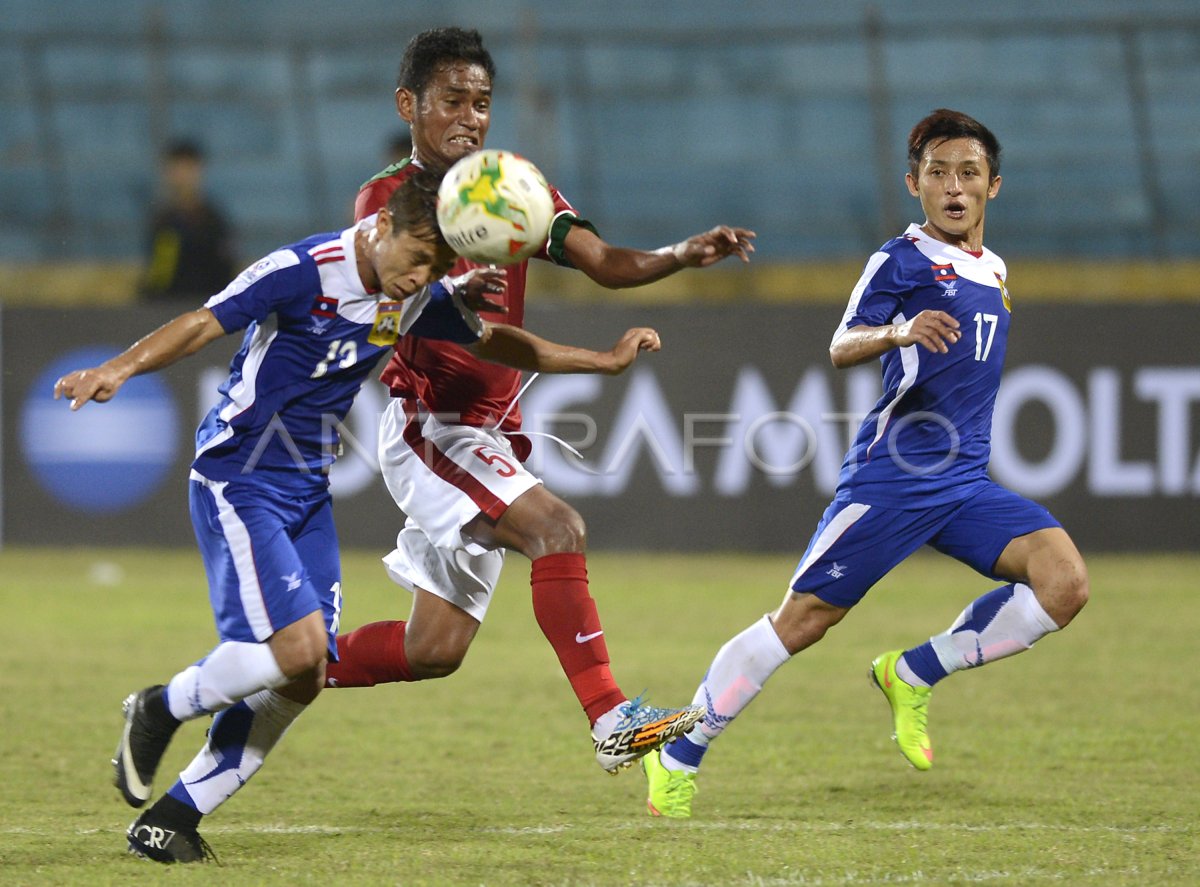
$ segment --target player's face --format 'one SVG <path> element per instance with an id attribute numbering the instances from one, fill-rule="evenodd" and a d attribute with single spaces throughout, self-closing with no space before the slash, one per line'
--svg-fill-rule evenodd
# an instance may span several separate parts
<path id="1" fill-rule="evenodd" d="M 365 280 L 369 288 L 379 290 L 383 299 L 400 301 L 414 295 L 429 283 L 445 275 L 458 257 L 448 245 L 419 237 L 406 230 L 393 235 L 389 227 L 382 231 L 378 226 L 368 248 L 374 281 Z"/>
<path id="2" fill-rule="evenodd" d="M 397 90 L 397 108 L 400 116 L 411 125 L 415 155 L 422 163 L 449 166 L 468 154 L 482 149 L 490 123 L 492 85 L 486 72 L 480 65 L 457 61 L 438 67 L 421 97 L 405 89 Z"/>
<path id="3" fill-rule="evenodd" d="M 999 175 L 991 179 L 985 150 L 976 139 L 959 138 L 931 144 L 921 159 L 916 178 L 910 172 L 905 178 L 910 193 L 919 198 L 927 220 L 924 229 L 929 235 L 945 242 L 971 249 L 981 249 L 986 203 L 998 193 L 1001 180 Z"/>

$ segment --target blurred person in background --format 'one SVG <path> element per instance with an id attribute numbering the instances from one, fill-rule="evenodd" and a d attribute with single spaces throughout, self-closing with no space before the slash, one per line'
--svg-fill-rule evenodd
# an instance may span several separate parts
<path id="1" fill-rule="evenodd" d="M 165 301 L 203 300 L 224 288 L 237 271 L 232 242 L 233 233 L 226 215 L 204 192 L 206 156 L 200 143 L 189 139 L 179 139 L 167 144 L 161 155 L 159 191 L 147 225 L 147 262 L 139 284 L 140 295 L 146 300 Z"/>

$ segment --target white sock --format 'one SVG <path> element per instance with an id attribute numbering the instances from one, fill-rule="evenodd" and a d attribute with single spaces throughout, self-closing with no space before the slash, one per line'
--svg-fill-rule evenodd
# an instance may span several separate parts
<path id="1" fill-rule="evenodd" d="M 181 721 L 189 720 L 224 709 L 260 690 L 283 686 L 288 680 L 280 669 L 270 648 L 266 643 L 252 643 L 227 641 L 222 643 L 204 659 L 174 676 L 167 685 L 166 700 L 172 715 Z"/>
<path id="2" fill-rule="evenodd" d="M 948 674 L 960 670 L 974 667 L 1014 655 L 1028 649 L 1038 640 L 1059 627 L 1040 605 L 1030 586 L 1015 582 L 1011 596 L 992 611 L 982 605 L 992 596 L 992 592 L 967 607 L 948 631 L 931 638 L 930 642 L 939 662 Z"/>
<path id="3" fill-rule="evenodd" d="M 696 692 L 692 704 L 705 705 L 706 716 L 684 736 L 686 742 L 700 749 L 705 749 L 758 694 L 767 680 L 790 656 L 774 629 L 768 616 L 764 616 L 725 644 L 718 652 Z M 678 747 L 666 749 L 659 759 L 669 769 L 697 769 L 700 760 L 688 761 L 691 750 L 682 741 Z"/>
<path id="4" fill-rule="evenodd" d="M 207 815 L 235 793 L 260 769 L 267 755 L 295 720 L 308 707 L 268 689 L 257 692 L 218 714 L 210 728 L 207 742 L 186 769 L 180 773 L 180 782 L 200 813 Z"/>

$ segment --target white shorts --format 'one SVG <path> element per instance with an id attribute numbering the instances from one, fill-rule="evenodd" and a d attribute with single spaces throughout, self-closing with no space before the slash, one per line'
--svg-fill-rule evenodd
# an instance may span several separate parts
<path id="1" fill-rule="evenodd" d="M 492 429 L 442 423 L 413 401 L 392 398 L 385 409 L 380 421 L 378 457 L 385 483 L 398 507 L 408 516 L 405 527 L 397 537 L 397 548 L 383 559 L 391 578 L 407 588 L 419 587 L 434 593 L 481 621 L 499 576 L 505 551 L 489 551 L 463 536 L 463 527 L 481 513 L 497 520 L 512 502 L 542 481 L 527 471 L 515 456 L 507 437 Z"/>

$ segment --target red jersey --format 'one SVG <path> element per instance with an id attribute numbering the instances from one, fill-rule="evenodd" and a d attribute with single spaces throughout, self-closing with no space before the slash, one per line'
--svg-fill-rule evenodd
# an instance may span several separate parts
<path id="1" fill-rule="evenodd" d="M 508 413 L 500 427 L 505 432 L 519 431 L 521 423 L 519 406 L 512 406 L 522 380 L 520 371 L 479 359 L 463 347 L 448 342 L 414 337 L 400 337 L 380 378 L 394 397 L 416 397 L 445 423 L 478 426 L 493 425 Z M 419 168 L 408 159 L 388 167 L 361 187 L 355 203 L 356 221 L 377 212 L 406 178 Z M 534 257 L 570 267 L 564 252 L 563 240 L 572 225 L 579 224 L 592 228 L 552 186 L 555 215 L 548 241 Z M 488 320 L 522 327 L 527 270 L 527 261 L 504 266 L 507 286 L 503 297 L 489 296 L 494 300 L 504 299 L 508 313 L 484 312 L 480 316 Z M 448 273 L 457 276 L 482 265 L 460 258 Z"/>

